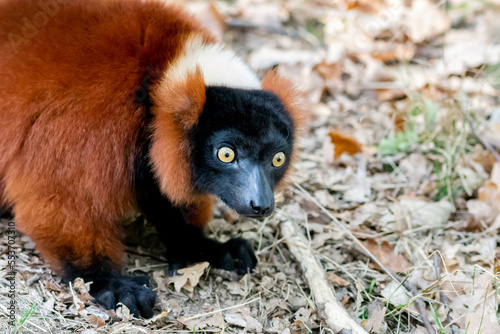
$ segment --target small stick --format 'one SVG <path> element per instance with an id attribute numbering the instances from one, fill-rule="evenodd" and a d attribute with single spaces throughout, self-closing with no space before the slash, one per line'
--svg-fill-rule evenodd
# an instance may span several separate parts
<path id="1" fill-rule="evenodd" d="M 312 253 L 307 241 L 305 237 L 301 234 L 296 226 L 291 221 L 286 221 L 281 224 L 281 232 L 287 245 L 291 252 L 300 264 L 310 287 L 318 312 L 332 329 L 337 332 L 357 334 L 367 334 L 368 332 L 361 327 L 347 312 L 335 297 L 334 292 L 329 286 L 325 278 L 325 273 Z"/>

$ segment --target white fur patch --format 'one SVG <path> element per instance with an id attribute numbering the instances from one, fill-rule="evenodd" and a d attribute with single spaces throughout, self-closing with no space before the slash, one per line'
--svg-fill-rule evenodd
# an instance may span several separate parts
<path id="1" fill-rule="evenodd" d="M 238 56 L 232 51 L 219 44 L 204 44 L 201 37 L 195 36 L 188 41 L 185 46 L 182 54 L 168 69 L 166 75 L 173 80 L 185 78 L 187 74 L 195 71 L 198 66 L 204 76 L 205 85 L 210 86 L 223 86 L 236 88 L 259 89 L 261 84 L 258 78 Z"/>

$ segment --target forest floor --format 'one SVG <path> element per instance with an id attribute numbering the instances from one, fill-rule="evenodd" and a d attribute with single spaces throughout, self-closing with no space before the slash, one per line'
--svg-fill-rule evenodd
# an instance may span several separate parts
<path id="1" fill-rule="evenodd" d="M 16 284 L 18 308 L 15 328 L 6 324 L 9 301 L 6 270 L 0 270 L 0 333 L 332 333 L 304 275 L 302 266 L 290 251 L 282 232 L 283 223 L 291 222 L 307 240 L 309 251 L 320 263 L 325 278 L 336 297 L 354 320 L 371 333 L 500 333 L 499 258 L 500 163 L 497 151 L 500 147 L 500 0 L 482 1 L 453 0 L 438 2 L 427 0 L 316 0 L 302 1 L 236 0 L 187 3 L 204 24 L 242 56 L 260 76 L 274 66 L 294 81 L 304 93 L 308 114 L 307 126 L 297 145 L 300 151 L 289 186 L 278 195 L 275 215 L 263 222 L 239 218 L 221 206 L 206 230 L 221 241 L 239 235 L 251 241 L 260 262 L 255 272 L 242 278 L 199 264 L 170 279 L 163 271 L 168 268 L 154 232 L 141 218 L 126 223 L 129 237 L 127 273 L 150 275 L 158 295 L 157 316 L 149 320 L 132 318 L 125 307 L 107 312 L 92 303 L 81 280 L 69 287 L 61 283 L 39 256 L 31 239 L 21 235 L 15 240 L 18 251 Z M 7 268 L 8 219 L 0 220 L 0 268 Z"/>

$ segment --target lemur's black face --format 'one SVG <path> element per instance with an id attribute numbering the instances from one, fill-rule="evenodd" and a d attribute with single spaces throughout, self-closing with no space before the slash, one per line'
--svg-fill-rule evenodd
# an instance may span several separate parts
<path id="1" fill-rule="evenodd" d="M 289 165 L 294 135 L 294 130 L 292 121 L 279 99 L 271 92 L 259 90 L 248 90 L 220 87 L 207 87 L 206 92 L 206 103 L 198 124 L 191 130 L 190 135 L 193 151 L 192 167 L 194 187 L 199 191 L 216 195 L 239 214 L 250 217 L 265 217 L 271 214 L 274 208 L 274 188 L 283 177 Z"/>

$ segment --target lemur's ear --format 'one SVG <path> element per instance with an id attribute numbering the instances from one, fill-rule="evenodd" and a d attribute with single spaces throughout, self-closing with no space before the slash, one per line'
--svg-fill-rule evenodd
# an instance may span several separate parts
<path id="1" fill-rule="evenodd" d="M 292 120 L 295 134 L 294 137 L 297 137 L 297 133 L 302 133 L 305 129 L 304 125 L 306 116 L 306 110 L 303 95 L 290 80 L 278 74 L 277 70 L 271 70 L 266 73 L 263 79 L 261 86 L 263 90 L 267 90 L 272 92 L 279 98 Z M 281 182 L 277 185 L 277 189 L 281 188 L 290 181 L 290 167 Z M 294 149 L 290 157 L 290 161 L 294 161 L 298 156 Z"/>
<path id="2" fill-rule="evenodd" d="M 304 105 L 302 95 L 290 80 L 278 74 L 277 70 L 274 69 L 267 72 L 262 81 L 262 89 L 271 91 L 273 93 L 279 98 L 292 119 L 295 129 L 299 130 L 302 129 L 305 118 Z"/>
<path id="3" fill-rule="evenodd" d="M 167 73 L 153 93 L 153 98 L 157 107 L 156 113 L 166 113 L 171 114 L 182 129 L 186 130 L 196 125 L 203 110 L 204 105 L 206 101 L 204 76 L 197 66 L 193 72 L 185 73 Z"/>
<path id="4" fill-rule="evenodd" d="M 192 184 L 190 168 L 190 147 L 188 135 L 188 130 L 197 124 L 203 110 L 206 99 L 204 77 L 197 67 L 195 71 L 181 74 L 168 72 L 152 93 L 151 97 L 153 105 L 152 110 L 154 117 L 152 124 L 152 132 L 150 154 L 152 165 L 162 190 L 175 205 L 186 205 L 196 200 Z"/>

